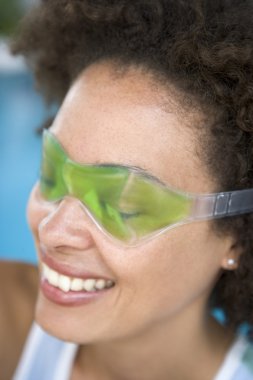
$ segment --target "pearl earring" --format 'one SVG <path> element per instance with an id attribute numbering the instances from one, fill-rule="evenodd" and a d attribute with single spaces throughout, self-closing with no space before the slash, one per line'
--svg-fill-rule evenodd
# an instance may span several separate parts
<path id="1" fill-rule="evenodd" d="M 227 260 L 228 265 L 234 265 L 236 262 L 236 260 L 235 260 L 231 258 Z"/>

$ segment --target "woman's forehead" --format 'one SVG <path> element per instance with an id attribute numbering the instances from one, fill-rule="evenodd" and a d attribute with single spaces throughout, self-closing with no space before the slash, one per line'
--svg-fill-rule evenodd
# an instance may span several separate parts
<path id="1" fill-rule="evenodd" d="M 147 95 L 150 91 L 149 85 L 136 77 L 137 97 L 135 87 L 127 83 L 127 76 L 124 80 L 112 78 L 111 73 L 107 74 L 99 69 L 96 74 L 93 69 L 82 74 L 70 90 L 55 120 L 52 130 L 66 150 L 69 156 L 77 162 L 96 164 L 111 163 L 141 167 L 158 177 L 164 182 L 187 191 L 210 191 L 210 186 L 206 182 L 206 171 L 195 153 L 196 147 L 195 127 L 190 129 L 188 125 L 189 121 L 180 117 L 177 112 L 172 100 L 171 112 L 161 106 L 163 94 L 160 99 L 157 95 Z M 194 178 L 198 180 L 193 189 L 191 182 Z M 203 184 L 200 183 L 203 176 Z"/>

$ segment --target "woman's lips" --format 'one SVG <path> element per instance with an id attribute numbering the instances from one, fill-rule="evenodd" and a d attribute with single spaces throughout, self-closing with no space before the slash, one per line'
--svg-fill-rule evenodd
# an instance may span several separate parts
<path id="1" fill-rule="evenodd" d="M 87 304 L 99 299 L 109 292 L 112 288 L 105 289 L 97 291 L 92 291 L 88 292 L 84 291 L 74 292 L 75 291 L 63 292 L 61 289 L 57 288 L 50 284 L 48 282 L 45 278 L 41 278 L 41 284 L 40 282 L 41 289 L 45 297 L 51 301 L 60 305 L 67 306 L 75 306 Z"/>
<path id="2" fill-rule="evenodd" d="M 50 256 L 46 250 L 42 247 L 40 250 L 40 256 L 41 262 L 40 269 L 40 285 L 42 292 L 47 299 L 61 305 L 70 306 L 74 306 L 86 304 L 98 299 L 109 292 L 114 287 L 115 283 L 112 279 L 104 275 L 88 271 L 84 271 L 79 268 L 74 268 L 65 263 L 61 263 Z M 49 280 L 44 271 L 44 267 L 43 263 L 52 270 L 58 273 L 59 276 L 64 275 L 70 278 L 75 279 L 85 280 L 90 281 L 90 279 L 103 281 L 111 284 L 101 289 L 93 289 L 88 291 L 83 288 L 83 290 L 76 290 L 76 289 L 65 291 L 66 289 Z"/>

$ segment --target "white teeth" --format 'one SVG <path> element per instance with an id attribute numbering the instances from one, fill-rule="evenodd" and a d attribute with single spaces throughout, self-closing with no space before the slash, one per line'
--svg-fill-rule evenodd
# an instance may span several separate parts
<path id="1" fill-rule="evenodd" d="M 80 291 L 84 290 L 88 292 L 93 291 L 98 291 L 107 288 L 111 287 L 115 284 L 112 280 L 97 279 L 88 279 L 84 280 L 79 278 L 72 278 L 68 276 L 59 273 L 50 268 L 44 263 L 42 263 L 42 270 L 43 276 L 47 279 L 50 284 L 61 289 L 62 291 L 67 292 L 70 290 L 75 291 Z"/>
<path id="2" fill-rule="evenodd" d="M 105 288 L 106 284 L 105 280 L 104 279 L 101 279 L 97 280 L 95 285 L 96 289 L 100 289 L 98 290 Z"/>
<path id="3" fill-rule="evenodd" d="M 58 286 L 59 274 L 55 271 L 51 269 L 49 269 L 48 277 L 48 281 L 51 285 L 56 286 Z"/>
<path id="4" fill-rule="evenodd" d="M 84 290 L 89 291 L 95 290 L 95 286 L 96 280 L 94 279 L 87 279 L 86 281 L 85 279 L 83 286 Z"/>
<path id="5" fill-rule="evenodd" d="M 68 292 L 70 289 L 71 282 L 70 278 L 64 275 L 60 275 L 59 278 L 58 283 L 58 287 L 65 292 Z"/>
<path id="6" fill-rule="evenodd" d="M 46 266 L 43 262 L 42 267 L 43 273 L 46 275 L 44 276 L 48 278 L 49 276 L 50 271 L 51 271 L 48 266 Z"/>
<path id="7" fill-rule="evenodd" d="M 70 289 L 73 291 L 79 291 L 83 289 L 83 281 L 82 279 L 74 278 L 73 280 L 72 278 Z"/>

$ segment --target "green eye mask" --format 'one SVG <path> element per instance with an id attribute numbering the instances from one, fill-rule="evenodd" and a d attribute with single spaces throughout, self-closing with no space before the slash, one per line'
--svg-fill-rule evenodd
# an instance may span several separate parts
<path id="1" fill-rule="evenodd" d="M 73 196 L 79 200 L 87 213 L 100 230 L 108 236 L 127 246 L 135 246 L 174 227 L 196 220 L 210 219 L 239 214 L 253 211 L 253 189 L 209 194 L 187 194 L 164 185 L 149 177 L 146 173 L 128 166 L 79 164 L 69 158 L 61 145 L 50 131 L 44 129 L 43 136 L 43 151 L 40 176 L 40 192 L 45 200 L 54 202 L 59 201 L 67 195 Z"/>

